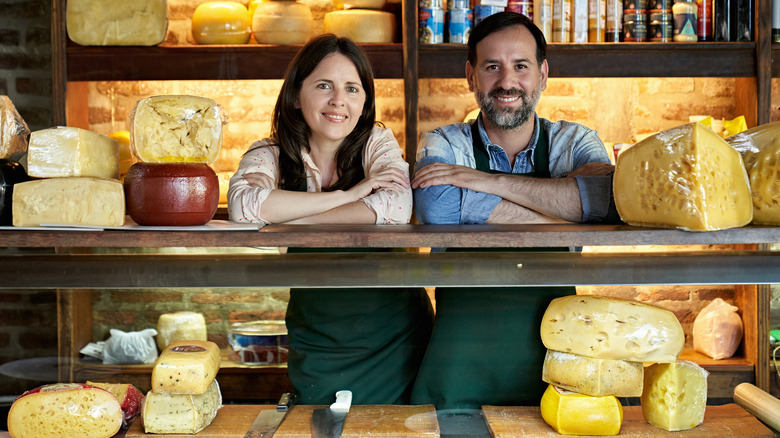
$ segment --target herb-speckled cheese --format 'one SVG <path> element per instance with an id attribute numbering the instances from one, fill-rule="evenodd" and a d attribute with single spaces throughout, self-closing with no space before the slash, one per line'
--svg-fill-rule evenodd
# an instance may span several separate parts
<path id="1" fill-rule="evenodd" d="M 542 381 L 575 392 L 591 396 L 639 397 L 642 393 L 644 368 L 643 363 L 619 360 L 592 358 L 574 354 L 548 350 L 544 362 L 542 374 Z"/>
<path id="2" fill-rule="evenodd" d="M 152 372 L 152 391 L 156 393 L 179 394 L 204 394 L 214 380 L 219 369 L 221 360 L 219 347 L 215 343 L 208 341 L 187 340 L 171 342 L 155 362 Z"/>
<path id="3" fill-rule="evenodd" d="M 204 394 L 168 394 L 153 392 L 147 393 L 142 414 L 145 433 L 197 433 L 209 425 L 213 420 L 222 404 L 222 398 L 217 381 L 213 380 Z"/>

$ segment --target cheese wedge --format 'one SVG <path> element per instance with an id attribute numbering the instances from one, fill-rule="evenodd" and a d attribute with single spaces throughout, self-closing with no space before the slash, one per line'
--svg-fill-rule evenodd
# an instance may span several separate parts
<path id="1" fill-rule="evenodd" d="M 152 374 L 152 391 L 156 393 L 181 394 L 204 394 L 214 380 L 219 369 L 221 360 L 219 347 L 215 343 L 208 341 L 187 340 L 171 342 L 160 355 L 153 367 Z"/>
<path id="2" fill-rule="evenodd" d="M 275 44 L 282 45 L 303 44 L 312 36 L 313 18 L 311 11 L 307 5 L 296 1 L 270 1 L 257 4 L 253 17 L 252 29 L 255 40 L 260 44 Z"/>
<path id="3" fill-rule="evenodd" d="M 542 397 L 540 404 L 541 414 L 545 422 L 553 428 L 558 434 L 573 435 L 617 435 L 620 431 L 623 418 L 623 407 L 615 396 L 595 397 L 579 394 L 549 385 Z"/>
<path id="4" fill-rule="evenodd" d="M 359 43 L 394 43 L 396 27 L 394 14 L 386 11 L 351 9 L 349 10 L 339 10 L 326 13 L 323 24 L 325 33 L 332 33 L 341 37 L 347 37 Z"/>
<path id="5" fill-rule="evenodd" d="M 161 43 L 164 39 L 167 31 L 168 21 L 167 0 L 67 0 L 66 21 L 67 32 L 70 39 L 78 44 L 92 46 L 127 46 L 131 45 L 146 46 L 152 46 Z"/>
<path id="6" fill-rule="evenodd" d="M 19 227 L 34 227 L 43 224 L 51 224 L 118 227 L 124 225 L 125 213 L 125 202 L 123 185 L 119 181 L 90 178 L 69 177 L 71 178 L 55 178 L 35 180 L 19 183 L 14 186 L 12 206 L 13 225 Z"/>
<path id="7" fill-rule="evenodd" d="M 195 434 L 207 427 L 213 420 L 222 404 L 222 398 L 217 381 L 213 380 L 203 394 L 167 394 L 150 391 L 145 398 L 142 414 L 144 429 L 147 434 Z"/>
<path id="8" fill-rule="evenodd" d="M 718 230 L 744 226 L 752 221 L 753 211 L 747 175 L 739 153 L 714 132 L 699 123 L 692 123 L 670 129 L 649 137 L 622 152 L 618 158 L 615 171 L 613 188 L 616 207 L 622 220 L 631 225 L 681 229 L 693 231 Z"/>
<path id="9" fill-rule="evenodd" d="M 245 4 L 233 1 L 211 1 L 199 4 L 192 17 L 192 35 L 196 43 L 201 44 L 247 44 L 251 36 L 251 18 Z"/>
<path id="10" fill-rule="evenodd" d="M 70 127 L 56 127 L 32 132 L 30 138 L 27 159 L 28 174 L 33 177 L 43 178 L 62 177 L 89 177 L 107 179 L 119 179 L 119 142 L 109 137 L 85 129 Z"/>
<path id="11" fill-rule="evenodd" d="M 611 395 L 619 397 L 638 397 L 642 394 L 644 369 L 642 362 L 631 362 L 620 360 L 603 359 L 593 358 L 551 350 L 547 350 L 542 373 L 542 380 L 547 383 L 571 391 L 586 395 L 599 397 Z"/>
<path id="12" fill-rule="evenodd" d="M 28 136 L 30 131 L 26 123 L 19 114 L 9 97 L 4 95 L 0 95 L 0 159 L 7 159 L 18 153 L 22 153 L 27 150 L 28 142 Z"/>
<path id="13" fill-rule="evenodd" d="M 684 333 L 681 325 L 674 313 L 653 305 L 636 301 L 607 297 L 587 295 L 572 295 L 553 299 L 543 315 L 540 331 L 542 341 L 548 349 L 590 357 L 606 359 L 640 362 L 671 362 L 676 360 L 682 352 L 684 344 Z"/>
<path id="14" fill-rule="evenodd" d="M 653 364 L 645 369 L 644 388 L 641 398 L 641 404 L 644 417 L 651 424 L 669 431 L 677 431 L 691 429 L 703 422 L 707 399 L 707 382 L 708 372 L 695 363 L 687 361 L 679 361 L 674 363 Z"/>
<path id="15" fill-rule="evenodd" d="M 160 351 L 163 351 L 169 343 L 176 341 L 196 340 L 207 341 L 207 330 L 204 316 L 200 313 L 189 311 L 176 312 L 163 314 L 158 318 L 157 327 L 157 333 L 156 341 Z"/>

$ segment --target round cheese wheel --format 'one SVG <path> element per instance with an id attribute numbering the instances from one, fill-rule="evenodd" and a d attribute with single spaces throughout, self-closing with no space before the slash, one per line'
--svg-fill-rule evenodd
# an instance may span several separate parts
<path id="1" fill-rule="evenodd" d="M 207 164 L 159 163 L 145 163 L 139 162 L 131 166 L 125 178 L 124 183 L 127 212 L 134 221 L 140 225 L 173 226 L 186 226 L 203 225 L 212 219 L 217 209 L 219 197 L 219 183 L 215 172 Z"/>
<path id="2" fill-rule="evenodd" d="M 199 4 L 192 17 L 192 35 L 197 44 L 246 44 L 251 36 L 251 21 L 246 6 L 242 3 L 230 1 L 216 1 Z"/>
<path id="3" fill-rule="evenodd" d="M 341 37 L 348 37 L 358 43 L 392 43 L 395 38 L 395 15 L 389 12 L 372 10 L 363 10 L 351 9 L 349 10 L 339 10 L 326 13 L 324 19 L 324 33 L 332 33 Z"/>
<path id="4" fill-rule="evenodd" d="M 29 180 L 24 168 L 21 164 L 4 159 L 0 159 L 0 225 L 12 225 L 12 210 L 13 186 L 17 183 Z"/>
<path id="5" fill-rule="evenodd" d="M 253 16 L 252 29 L 255 40 L 260 44 L 276 44 L 281 45 L 304 44 L 312 34 L 313 17 L 309 8 L 305 4 L 294 1 L 271 1 L 258 3 Z"/>
<path id="6" fill-rule="evenodd" d="M 337 9 L 382 9 L 385 5 L 386 1 L 384 0 L 333 0 L 334 6 Z"/>

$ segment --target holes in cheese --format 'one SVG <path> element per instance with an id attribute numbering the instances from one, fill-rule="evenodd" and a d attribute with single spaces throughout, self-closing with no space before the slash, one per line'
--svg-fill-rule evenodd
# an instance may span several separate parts
<path id="1" fill-rule="evenodd" d="M 647 138 L 621 153 L 617 162 L 614 177 L 614 194 L 616 206 L 622 220 L 630 225 L 676 228 L 694 231 L 716 230 L 743 226 L 751 222 L 753 214 L 747 176 L 740 155 L 714 132 L 699 123 L 691 123 L 667 130 Z"/>
<path id="2" fill-rule="evenodd" d="M 168 19 L 167 0 L 68 0 L 66 14 L 66 24 L 68 36 L 75 42 L 82 45 L 101 46 L 110 46 L 114 45 L 125 46 L 129 45 L 150 46 L 160 44 L 164 39 L 167 31 Z"/>
<path id="3" fill-rule="evenodd" d="M 616 397 L 612 396 L 596 397 L 575 393 L 549 385 L 542 397 L 540 404 L 541 415 L 545 422 L 560 434 L 573 435 L 617 435 L 620 431 L 623 418 L 622 406 Z"/>
<path id="4" fill-rule="evenodd" d="M 653 364 L 645 369 L 643 392 L 641 398 L 641 404 L 644 417 L 651 424 L 669 431 L 677 431 L 690 429 L 702 423 L 704 418 L 707 398 L 707 380 L 708 372 L 695 363 L 687 361 L 676 361 L 678 362 Z"/>
<path id="5" fill-rule="evenodd" d="M 191 30 L 193 38 L 197 44 L 247 44 L 251 36 L 251 18 L 245 5 L 241 3 L 232 1 L 216 1 L 201 3 L 196 9 L 191 20 Z"/>
<path id="6" fill-rule="evenodd" d="M 213 380 L 203 394 L 167 394 L 150 391 L 145 398 L 142 415 L 145 432 L 162 434 L 181 433 L 193 434 L 197 433 L 209 425 L 213 420 L 222 404 L 222 398 L 217 381 Z"/>
<path id="7" fill-rule="evenodd" d="M 62 177 L 89 177 L 107 179 L 119 179 L 119 153 L 120 145 L 116 140 L 89 130 L 71 127 L 56 127 L 32 132 L 30 136 L 27 159 L 28 174 L 33 177 L 43 178 Z"/>
<path id="8" fill-rule="evenodd" d="M 312 34 L 313 17 L 311 11 L 307 5 L 294 1 L 270 1 L 257 4 L 252 20 L 252 29 L 255 40 L 260 44 L 274 44 L 283 45 L 302 44 L 306 42 Z"/>
<path id="9" fill-rule="evenodd" d="M 350 9 L 352 10 L 339 10 L 326 13 L 323 24 L 325 33 L 332 33 L 341 37 L 348 37 L 358 43 L 392 43 L 395 38 L 395 14 L 384 11 Z"/>
<path id="10" fill-rule="evenodd" d="M 204 394 L 214 380 L 219 369 L 221 360 L 219 347 L 215 343 L 208 341 L 187 340 L 171 342 L 158 358 L 153 367 L 152 374 L 152 391 L 156 393 L 181 394 Z"/>
<path id="11" fill-rule="evenodd" d="M 590 396 L 598 396 L 637 397 L 641 395 L 643 382 L 643 364 L 639 362 L 632 362 L 617 360 L 592 358 L 558 351 L 548 350 L 546 354 L 542 372 L 542 381 L 567 390 Z"/>

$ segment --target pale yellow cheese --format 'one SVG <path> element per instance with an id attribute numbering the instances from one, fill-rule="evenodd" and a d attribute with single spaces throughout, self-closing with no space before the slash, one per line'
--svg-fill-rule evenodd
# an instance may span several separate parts
<path id="1" fill-rule="evenodd" d="M 622 220 L 630 225 L 676 228 L 693 231 L 718 230 L 743 226 L 751 222 L 753 211 L 747 175 L 739 153 L 714 132 L 699 123 L 691 123 L 660 132 L 630 147 L 619 155 L 614 175 L 614 194 L 616 206 Z"/>
<path id="2" fill-rule="evenodd" d="M 123 226 L 125 217 L 125 202 L 123 185 L 119 181 L 90 178 L 66 177 L 35 180 L 19 183 L 14 186 L 12 205 L 13 225 L 19 227 L 31 227 L 50 224 L 93 226 Z"/>
<path id="3" fill-rule="evenodd" d="M 143 46 L 150 46 L 160 44 L 164 39 L 167 31 L 168 21 L 167 0 L 67 0 L 66 21 L 67 33 L 71 40 L 81 45 L 100 46 L 130 46 L 134 45 Z"/>
<path id="4" fill-rule="evenodd" d="M 144 429 L 147 434 L 167 434 L 180 433 L 195 434 L 207 427 L 213 420 L 222 404 L 222 397 L 217 381 L 213 380 L 203 394 L 167 394 L 150 391 L 145 398 L 142 414 Z"/>
<path id="5" fill-rule="evenodd" d="M 579 394 L 549 385 L 542 398 L 540 404 L 541 415 L 545 422 L 560 434 L 573 435 L 616 435 L 620 432 L 623 416 L 622 406 L 616 397 L 612 396 L 596 397 Z"/>
<path id="6" fill-rule="evenodd" d="M 131 122 L 130 136 L 132 152 L 140 161 L 148 163 L 212 163 L 217 159 L 222 143 L 222 126 L 226 121 L 222 110 L 214 100 L 204 97 L 180 95 L 164 95 L 146 98 L 138 101 L 130 116 Z"/>
<path id="7" fill-rule="evenodd" d="M 251 19 L 245 4 L 233 1 L 210 1 L 199 4 L 193 15 L 191 23 L 192 36 L 197 44 L 246 44 L 251 36 Z"/>
<path id="8" fill-rule="evenodd" d="M 119 144 L 116 140 L 89 130 L 72 127 L 56 127 L 32 132 L 30 136 L 27 159 L 27 169 L 30 176 L 41 178 L 64 177 L 90 177 L 106 179 L 119 179 Z"/>
<path id="9" fill-rule="evenodd" d="M 323 24 L 325 33 L 332 33 L 341 37 L 347 37 L 359 43 L 394 43 L 396 27 L 394 14 L 386 11 L 350 9 L 351 10 L 339 10 L 326 13 Z"/>
<path id="10" fill-rule="evenodd" d="M 10 158 L 15 154 L 22 153 L 27 150 L 29 129 L 26 123 L 19 114 L 9 97 L 4 95 L 0 95 L 0 159 L 6 159 Z"/>
<path id="11" fill-rule="evenodd" d="M 611 395 L 619 397 L 637 397 L 641 395 L 643 386 L 643 363 L 619 360 L 592 358 L 574 354 L 548 350 L 545 357 L 542 374 L 542 380 L 547 383 L 571 391 L 586 395 L 599 397 Z"/>
<path id="12" fill-rule="evenodd" d="M 727 138 L 726 142 L 740 152 L 749 178 L 753 207 L 753 224 L 780 225 L 780 122 L 761 125 Z"/>
<path id="13" fill-rule="evenodd" d="M 124 177 L 129 169 L 135 162 L 130 146 L 129 131 L 125 130 L 119 130 L 121 131 L 116 131 L 109 135 L 110 138 L 117 141 L 119 145 L 119 171 L 120 179 Z"/>
<path id="14" fill-rule="evenodd" d="M 695 363 L 687 361 L 680 361 L 672 363 L 654 364 L 645 369 L 644 388 L 641 398 L 641 404 L 644 417 L 651 424 L 669 431 L 675 431 L 691 429 L 703 422 L 706 407 L 707 395 L 707 382 L 708 372 Z"/>
<path id="15" fill-rule="evenodd" d="M 683 350 L 684 342 L 684 331 L 674 313 L 653 305 L 636 301 L 607 297 L 587 295 L 571 295 L 554 299 L 545 311 L 540 328 L 541 339 L 548 349 L 597 358 L 641 362 L 671 362 L 677 359 Z"/>
<path id="16" fill-rule="evenodd" d="M 207 330 L 204 316 L 201 313 L 189 311 L 179 311 L 181 312 L 166 313 L 159 316 L 157 324 L 157 333 L 156 341 L 160 350 L 163 351 L 169 343 L 176 341 L 194 340 L 207 341 Z"/>
<path id="17" fill-rule="evenodd" d="M 153 367 L 151 388 L 153 392 L 175 394 L 201 394 L 205 392 L 214 380 L 219 370 L 221 360 L 219 347 L 215 343 L 208 341 L 187 340 L 171 342 L 161 353 Z"/>
<path id="18" fill-rule="evenodd" d="M 296 1 L 270 1 L 257 4 L 252 21 L 252 29 L 255 40 L 260 44 L 271 44 L 284 45 L 303 44 L 312 36 L 313 23 L 313 17 L 309 7 Z"/>

